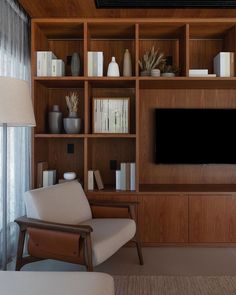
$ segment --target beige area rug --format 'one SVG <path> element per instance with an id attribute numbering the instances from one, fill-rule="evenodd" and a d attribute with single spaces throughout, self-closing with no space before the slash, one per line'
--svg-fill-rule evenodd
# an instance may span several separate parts
<path id="1" fill-rule="evenodd" d="M 114 276 L 116 291 L 116 295 L 236 295 L 236 276 L 210 276 L 206 277 L 202 276 L 192 276 L 188 277 L 184 276 L 120 276 Z"/>

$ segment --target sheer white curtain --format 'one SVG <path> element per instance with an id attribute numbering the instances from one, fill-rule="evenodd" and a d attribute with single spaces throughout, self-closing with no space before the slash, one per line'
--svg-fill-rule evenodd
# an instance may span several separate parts
<path id="1" fill-rule="evenodd" d="M 7 162 L 8 171 L 7 180 L 8 178 L 7 188 L 8 192 L 7 215 L 8 224 L 7 229 L 7 249 L 8 255 L 7 260 L 9 263 L 15 255 L 17 232 L 17 227 L 14 223 L 15 218 L 24 214 L 23 193 L 30 187 L 30 162 L 31 146 L 30 142 L 31 132 L 30 128 L 23 128 L 21 127 L 13 128 L 8 128 L 8 164 Z M 5 76 L 28 80 L 30 76 L 29 67 L 30 62 L 29 55 L 29 22 L 27 16 L 15 0 L 0 0 L 0 76 Z M 3 208 L 1 190 L 0 191 L 0 270 L 4 261 L 3 257 L 3 222 L 2 224 Z M 2 167 L 2 127 L 0 127 L 0 167 Z M 2 185 L 2 177 L 0 168 L 0 188 Z"/>

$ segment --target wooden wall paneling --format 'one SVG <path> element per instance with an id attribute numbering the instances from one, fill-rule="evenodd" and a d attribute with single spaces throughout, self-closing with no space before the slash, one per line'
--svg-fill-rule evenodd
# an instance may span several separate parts
<path id="1" fill-rule="evenodd" d="M 169 194 L 143 195 L 141 198 L 141 204 L 139 208 L 139 218 L 141 233 L 141 239 L 143 243 L 188 243 L 188 196 L 183 194 L 174 194 Z"/>
<path id="2" fill-rule="evenodd" d="M 33 158 L 32 165 L 32 184 L 33 188 L 36 188 L 37 184 L 37 164 L 40 162 L 45 162 L 45 161 L 49 163 L 49 141 L 44 139 L 34 139 L 33 137 L 33 149 L 32 160 Z"/>
<path id="3" fill-rule="evenodd" d="M 197 8 L 178 8 L 168 9 L 164 8 L 156 9 L 97 9 L 94 0 L 46 0 L 42 1 L 34 0 L 18 0 L 23 6 L 30 16 L 35 18 L 46 17 L 52 17 L 73 18 L 71 17 L 97 18 L 144 18 L 205 18 L 203 17 L 209 18 L 210 17 L 215 18 L 219 17 L 224 18 L 236 17 L 236 9 L 223 9 L 203 8 L 205 9 Z"/>
<path id="4" fill-rule="evenodd" d="M 198 194 L 196 195 L 190 195 L 189 216 L 189 231 L 190 235 L 189 240 L 192 243 L 225 243 L 236 242 L 236 236 L 235 232 L 236 220 L 235 212 L 236 208 L 236 201 L 235 194 L 215 194 L 211 195 L 203 194 Z"/>
<path id="5" fill-rule="evenodd" d="M 155 89 L 140 89 L 140 163 L 140 184 L 212 184 L 232 184 L 236 182 L 236 169 L 235 165 L 159 165 L 155 164 L 154 139 L 155 141 L 155 108 L 236 108 L 236 91 L 233 89 L 182 89 L 159 89 L 158 91 Z"/>
<path id="6" fill-rule="evenodd" d="M 48 159 L 49 165 L 49 169 L 57 169 L 57 179 L 63 178 L 63 173 L 65 172 L 72 171 L 76 172 L 80 180 L 83 181 L 84 179 L 84 148 L 83 139 L 73 139 L 67 138 L 69 139 L 49 139 L 49 154 Z M 67 153 L 67 144 L 74 144 L 74 153 L 72 154 Z"/>

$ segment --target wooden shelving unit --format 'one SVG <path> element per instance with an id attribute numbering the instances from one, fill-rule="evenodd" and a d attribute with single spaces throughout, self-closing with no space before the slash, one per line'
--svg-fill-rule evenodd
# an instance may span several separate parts
<path id="1" fill-rule="evenodd" d="M 138 213 L 143 244 L 154 245 L 161 243 L 221 243 L 236 242 L 236 226 L 231 235 L 225 236 L 222 231 L 218 232 L 214 227 L 216 220 L 222 217 L 224 229 L 236 225 L 236 217 L 231 216 L 231 220 L 224 219 L 225 208 L 236 207 L 235 195 L 236 165 L 156 165 L 153 158 L 154 152 L 154 109 L 158 107 L 207 108 L 236 108 L 236 77 L 224 78 L 192 78 L 187 76 L 190 68 L 207 68 L 212 72 L 213 57 L 220 51 L 236 51 L 236 19 L 93 19 L 32 19 L 32 89 L 37 124 L 33 139 L 33 179 L 36 184 L 36 169 L 38 161 L 48 161 L 50 169 L 56 169 L 60 179 L 64 171 L 72 170 L 77 172 L 84 185 L 88 197 L 109 198 L 120 200 L 138 200 L 140 204 Z M 131 134 L 92 134 L 92 98 L 98 96 L 131 97 Z M 67 93 L 75 90 L 80 94 L 79 115 L 83 120 L 83 129 L 81 134 L 48 134 L 46 117 L 53 104 L 58 104 L 66 117 L 67 111 L 64 97 Z M 68 56 L 75 52 L 79 53 L 81 60 L 81 75 L 77 77 L 70 76 L 70 70 L 67 64 L 65 77 L 36 77 L 36 50 L 51 50 L 66 63 Z M 153 44 L 167 55 L 172 55 L 174 64 L 180 67 L 180 76 L 171 78 L 140 77 L 138 60 Z M 114 190 L 115 176 L 109 165 L 111 159 L 119 162 L 136 162 L 136 192 L 118 192 Z M 106 78 L 106 70 L 111 57 L 115 56 L 122 74 L 123 53 L 127 47 L 132 54 L 133 77 Z M 87 51 L 104 51 L 104 77 L 87 77 Z M 105 184 L 105 190 L 89 192 L 87 188 L 87 172 L 91 169 L 99 169 Z M 73 154 L 67 154 L 67 144 L 74 144 L 75 150 Z M 212 229 L 208 239 L 203 222 L 210 224 L 208 228 Z M 211 206 L 215 195 L 218 201 L 216 207 Z M 157 227 L 162 229 L 157 231 Z"/>

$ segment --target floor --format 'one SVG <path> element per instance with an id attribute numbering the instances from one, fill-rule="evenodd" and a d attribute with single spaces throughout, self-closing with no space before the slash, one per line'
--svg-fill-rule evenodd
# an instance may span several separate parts
<path id="1" fill-rule="evenodd" d="M 139 265 L 136 250 L 135 248 L 122 248 L 112 257 L 101 265 L 95 268 L 95 271 L 104 272 L 116 275 L 168 275 L 180 275 L 187 276 L 200 275 L 204 276 L 219 275 L 236 275 L 236 248 L 226 248 L 220 247 L 216 248 L 204 247 L 156 247 L 152 248 L 143 248 L 144 263 L 143 267 Z M 83 268 L 77 265 L 55 261 L 48 260 L 46 261 L 34 263 L 24 266 L 22 270 L 34 270 L 38 271 L 42 270 L 47 271 L 73 271 L 84 270 Z"/>

